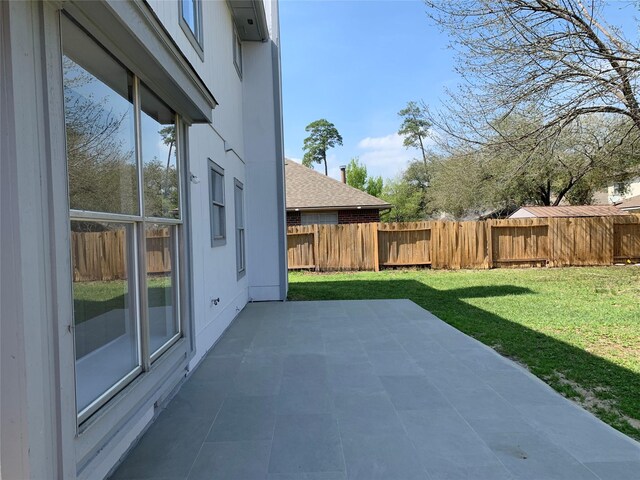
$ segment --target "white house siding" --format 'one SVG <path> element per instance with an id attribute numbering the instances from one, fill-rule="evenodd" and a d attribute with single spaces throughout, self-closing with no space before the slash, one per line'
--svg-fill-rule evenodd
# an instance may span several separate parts
<path id="1" fill-rule="evenodd" d="M 69 246 L 68 207 L 61 100 L 61 81 L 58 22 L 60 8 L 72 8 L 75 2 L 0 2 L 2 132 L 0 143 L 2 162 L 2 298 L 2 377 L 0 478 L 76 478 L 99 479 L 105 477 L 157 414 L 186 371 L 193 369 L 249 300 L 282 300 L 286 294 L 285 233 L 277 2 L 264 2 L 271 35 L 269 42 L 243 42 L 243 79 L 238 76 L 233 61 L 233 20 L 226 1 L 203 1 L 203 60 L 179 25 L 179 1 L 148 0 L 148 5 L 216 100 L 212 123 L 189 126 L 188 141 L 189 171 L 182 174 L 197 178 L 188 185 L 190 222 L 183 227 L 191 233 L 187 256 L 190 260 L 191 322 L 183 350 L 168 351 L 145 373 L 107 405 L 104 412 L 77 430 L 74 400 L 74 367 Z M 208 158 L 225 169 L 226 245 L 211 247 Z M 246 275 L 237 277 L 235 248 L 234 177 L 244 184 L 247 262 Z M 92 20 L 98 29 L 104 28 L 99 18 Z"/>
<path id="2" fill-rule="evenodd" d="M 203 61 L 190 42 L 179 23 L 179 1 L 152 0 L 149 4 L 190 62 L 212 92 L 219 104 L 213 111 L 213 124 L 193 125 L 189 132 L 189 152 L 191 173 L 199 179 L 199 183 L 191 185 L 192 216 L 193 274 L 194 312 L 196 349 L 190 367 L 195 366 L 237 314 L 246 305 L 248 298 L 248 282 L 247 275 L 236 281 L 235 246 L 235 232 L 233 194 L 234 177 L 246 184 L 244 152 L 244 131 L 242 111 L 243 96 L 242 83 L 233 63 L 233 20 L 226 1 L 206 1 L 202 3 L 203 25 Z M 209 158 L 224 169 L 225 177 L 226 244 L 212 248 L 210 238 L 208 162 Z M 212 303 L 214 299 L 220 299 L 216 306 Z"/>
<path id="3" fill-rule="evenodd" d="M 250 42 L 244 46 L 245 70 L 246 74 L 243 84 L 243 112 L 245 123 L 245 148 L 247 164 L 247 219 L 254 229 L 247 232 L 248 248 L 247 255 L 250 297 L 254 300 L 285 299 L 287 290 L 286 241 L 286 212 L 275 205 L 284 204 L 284 150 L 282 137 L 280 60 L 279 45 L 278 4 L 273 1 L 265 1 L 266 18 L 271 20 L 270 41 L 263 43 Z M 275 163 L 267 152 L 276 152 Z M 263 112 L 273 112 L 270 119 L 264 116 Z"/>
<path id="4" fill-rule="evenodd" d="M 532 218 L 535 216 L 532 214 L 524 208 L 521 208 L 515 212 L 511 215 L 510 214 L 509 218 Z"/>

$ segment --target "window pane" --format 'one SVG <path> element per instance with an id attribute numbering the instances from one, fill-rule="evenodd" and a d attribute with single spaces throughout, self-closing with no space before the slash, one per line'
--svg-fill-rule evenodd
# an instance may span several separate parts
<path id="1" fill-rule="evenodd" d="M 196 33 L 196 0 L 182 0 L 182 14 L 183 18 L 194 34 Z"/>
<path id="2" fill-rule="evenodd" d="M 236 253 L 237 271 L 241 272 L 245 270 L 245 256 L 244 229 L 238 229 L 236 233 Z"/>
<path id="3" fill-rule="evenodd" d="M 150 349 L 153 353 L 161 347 L 179 331 L 179 325 L 175 305 L 175 297 L 176 275 L 174 269 L 174 256 L 176 241 L 176 227 L 156 224 L 148 224 L 145 229 L 146 243 L 146 257 L 148 300 L 148 313 L 150 333 Z"/>
<path id="4" fill-rule="evenodd" d="M 244 271 L 245 267 L 244 221 L 243 202 L 244 204 L 242 184 L 236 180 L 234 191 L 235 214 L 236 230 L 236 260 L 237 270 L 239 273 Z"/>
<path id="5" fill-rule="evenodd" d="M 244 228 L 243 201 L 243 189 L 236 185 L 235 188 L 235 199 L 234 197 L 235 205 L 235 212 L 236 228 Z"/>
<path id="6" fill-rule="evenodd" d="M 214 238 L 220 238 L 224 237 L 225 231 L 224 207 L 216 205 L 213 205 L 213 232 Z"/>
<path id="7" fill-rule="evenodd" d="M 130 250 L 133 246 L 132 225 L 125 224 L 72 221 L 71 226 L 71 248 L 72 252 L 76 371 L 76 389 L 78 413 L 83 410 L 140 364 L 138 352 L 138 339 L 135 306 L 129 293 L 134 289 L 129 282 L 129 272 L 133 272 Z"/>
<path id="8" fill-rule="evenodd" d="M 176 159 L 175 114 L 149 90 L 142 84 L 140 92 L 142 110 L 141 117 L 141 129 L 144 189 L 145 215 L 149 217 L 172 218 L 179 218 L 179 189 L 178 172 Z"/>
<path id="9" fill-rule="evenodd" d="M 132 76 L 76 26 L 63 17 L 64 35 L 63 77 L 70 204 L 71 209 L 128 214 L 138 214 L 137 174 L 135 157 L 134 112 L 132 100 Z"/>
<path id="10" fill-rule="evenodd" d="M 326 224 L 338 224 L 338 214 L 334 212 L 329 213 L 302 213 L 301 218 L 301 225 Z"/>
<path id="11" fill-rule="evenodd" d="M 214 201 L 220 204 L 224 204 L 224 195 L 223 176 L 217 172 L 213 171 L 214 181 L 213 185 L 214 193 Z"/>

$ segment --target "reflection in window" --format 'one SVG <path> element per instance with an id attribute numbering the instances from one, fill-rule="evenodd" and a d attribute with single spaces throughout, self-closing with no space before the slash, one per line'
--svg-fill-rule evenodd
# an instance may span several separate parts
<path id="1" fill-rule="evenodd" d="M 148 305 L 148 313 L 150 329 L 150 342 L 151 352 L 155 352 L 179 332 L 179 325 L 175 307 L 174 290 L 175 285 L 174 264 L 175 238 L 175 227 L 156 224 L 148 224 L 145 229 L 146 245 L 146 254 Z"/>
<path id="2" fill-rule="evenodd" d="M 177 167 L 175 141 L 175 114 L 161 101 L 143 85 L 141 85 L 141 121 L 144 194 L 145 216 L 164 218 L 178 218 L 179 210 L 178 171 Z"/>
<path id="3" fill-rule="evenodd" d="M 181 9 L 182 19 L 197 42 L 202 46 L 202 19 L 201 0 L 180 0 L 181 4 Z"/>
<path id="4" fill-rule="evenodd" d="M 94 45 L 81 55 L 75 48 L 65 49 L 66 54 L 63 59 L 64 76 L 65 116 L 69 183 L 70 205 L 71 209 L 128 214 L 138 214 L 137 176 L 135 163 L 134 114 L 132 99 L 133 77 L 115 61 Z M 99 80 L 92 72 L 106 74 Z M 81 57 L 84 68 L 74 62 Z"/>
<path id="5" fill-rule="evenodd" d="M 179 171 L 177 161 L 176 130 L 177 118 L 174 112 L 64 14 L 61 18 L 63 45 L 63 74 L 65 105 L 73 278 L 76 372 L 76 396 L 79 422 L 83 422 L 133 379 L 160 354 L 151 354 L 179 337 L 177 264 L 178 240 L 181 227 Z M 142 247 L 146 240 L 146 257 Z"/>
<path id="6" fill-rule="evenodd" d="M 71 221 L 71 248 L 72 256 L 77 398 L 78 411 L 82 411 L 116 383 L 140 365 L 136 324 L 136 310 L 130 294 L 129 272 L 133 271 L 131 249 L 133 245 L 132 234 L 132 224 L 126 224 Z"/>

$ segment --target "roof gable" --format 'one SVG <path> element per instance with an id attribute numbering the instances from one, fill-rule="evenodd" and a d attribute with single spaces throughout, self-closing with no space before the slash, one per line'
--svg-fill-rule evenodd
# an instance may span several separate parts
<path id="1" fill-rule="evenodd" d="M 297 210 L 345 209 L 370 208 L 385 209 L 392 207 L 387 202 L 341 182 L 317 172 L 290 159 L 285 159 L 286 187 L 286 210 Z"/>

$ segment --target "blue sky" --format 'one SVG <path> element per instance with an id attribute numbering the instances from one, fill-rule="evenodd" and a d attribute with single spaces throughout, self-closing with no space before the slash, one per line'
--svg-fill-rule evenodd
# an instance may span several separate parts
<path id="1" fill-rule="evenodd" d="M 445 87 L 454 88 L 460 80 L 454 70 L 453 52 L 447 48 L 448 38 L 427 17 L 424 3 L 419 0 L 344 1 L 328 0 L 323 1 L 281 0 L 280 9 L 285 146 L 286 157 L 299 160 L 303 157 L 302 145 L 306 135 L 305 126 L 316 119 L 325 118 L 334 123 L 343 137 L 344 145 L 330 150 L 328 160 L 330 177 L 339 178 L 339 167 L 356 155 L 367 166 L 369 173 L 389 178 L 399 174 L 409 160 L 417 156 L 417 152 L 405 149 L 396 133 L 401 123 L 397 113 L 410 100 L 422 100 L 436 109 L 444 98 Z M 614 23 L 623 23 L 626 31 L 636 32 L 632 17 L 637 11 L 626 1 L 613 2 L 607 13 L 607 19 Z"/>
<path id="2" fill-rule="evenodd" d="M 394 177 L 417 152 L 406 150 L 396 133 L 401 123 L 396 113 L 410 100 L 423 100 L 430 104 L 437 102 L 445 86 L 456 83 L 451 52 L 446 49 L 447 40 L 427 18 L 422 1 L 307 1 L 283 0 L 280 4 L 285 145 L 285 153 L 289 158 L 302 159 L 302 143 L 306 135 L 305 126 L 316 119 L 325 118 L 334 123 L 343 137 L 344 145 L 330 150 L 328 162 L 331 176 L 339 178 L 339 165 L 345 164 L 356 155 L 367 165 L 370 174 Z"/>

